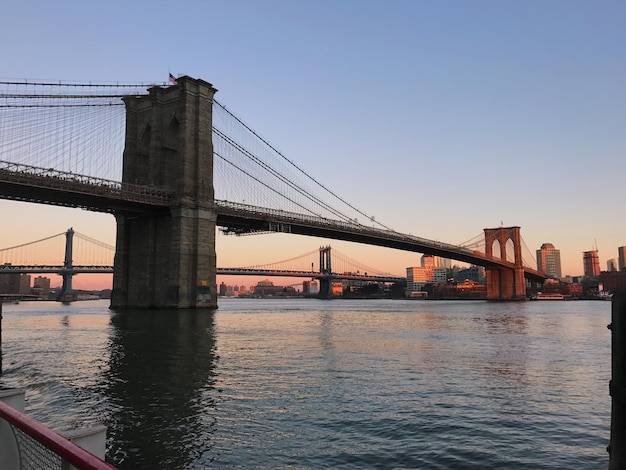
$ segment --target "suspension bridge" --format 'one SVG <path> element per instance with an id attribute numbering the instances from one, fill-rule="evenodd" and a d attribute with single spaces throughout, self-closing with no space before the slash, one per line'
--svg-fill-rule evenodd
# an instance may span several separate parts
<path id="1" fill-rule="evenodd" d="M 523 257 L 524 245 L 518 226 L 489 228 L 468 244 L 454 245 L 400 233 L 370 217 L 301 169 L 215 99 L 216 88 L 204 81 L 184 76 L 171 85 L 46 83 L 0 81 L 0 198 L 73 207 L 115 214 L 117 235 L 113 269 L 112 308 L 189 308 L 217 306 L 215 232 L 218 227 L 226 234 L 243 235 L 279 232 L 355 242 L 439 256 L 486 267 L 488 299 L 507 300 L 525 298 L 525 279 L 541 282 L 547 277 Z"/>
<path id="2" fill-rule="evenodd" d="M 65 232 L 0 250 L 0 274 L 54 274 L 62 276 L 62 286 L 59 296 L 59 300 L 70 301 L 74 299 L 72 277 L 78 274 L 112 274 L 114 270 L 113 263 L 115 247 L 75 231 L 71 228 Z M 217 274 L 224 275 L 269 276 L 318 279 L 323 282 L 331 282 L 335 280 L 354 280 L 381 283 L 405 283 L 407 278 L 383 272 L 367 266 L 328 246 L 323 247 L 285 260 L 242 267 L 217 267 Z"/>

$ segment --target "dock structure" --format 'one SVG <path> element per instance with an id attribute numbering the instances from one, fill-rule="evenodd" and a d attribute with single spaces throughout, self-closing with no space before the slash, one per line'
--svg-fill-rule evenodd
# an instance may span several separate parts
<path id="1" fill-rule="evenodd" d="M 609 470 L 621 470 L 626 469 L 626 289 L 620 289 L 613 292 L 611 322 L 608 327 L 611 331 L 611 379 L 609 383 L 609 390 L 611 398 L 611 420 L 610 443 L 608 448 L 609 456 Z"/>

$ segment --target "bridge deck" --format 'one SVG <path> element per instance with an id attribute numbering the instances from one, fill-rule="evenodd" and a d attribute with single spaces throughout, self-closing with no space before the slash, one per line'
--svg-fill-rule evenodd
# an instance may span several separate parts
<path id="1" fill-rule="evenodd" d="M 413 252 L 429 254 L 487 267 L 499 267 L 511 269 L 515 267 L 513 263 L 462 247 L 388 230 L 379 229 L 348 221 L 333 220 L 321 217 L 216 200 L 212 208 L 217 215 L 217 223 L 227 233 L 239 234 L 264 231 L 289 233 L 349 241 Z M 176 195 L 152 187 L 122 183 L 59 171 L 0 161 L 0 198 L 81 208 L 102 212 L 153 213 L 166 210 L 177 203 Z M 525 277 L 540 282 L 548 278 L 543 272 L 524 267 Z"/>
<path id="2" fill-rule="evenodd" d="M 2 161 L 0 161 L 0 197 L 7 199 L 29 202 L 83 208 L 95 211 L 111 213 L 118 211 L 148 213 L 167 209 L 175 199 L 175 195 L 153 187 L 123 183 L 71 173 Z"/>

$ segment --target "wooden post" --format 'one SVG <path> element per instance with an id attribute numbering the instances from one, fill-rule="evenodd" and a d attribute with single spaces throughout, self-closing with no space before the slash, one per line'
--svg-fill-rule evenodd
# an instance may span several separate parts
<path id="1" fill-rule="evenodd" d="M 614 292 L 612 300 L 612 313 L 611 324 L 607 326 L 611 331 L 611 355 L 612 359 L 611 366 L 611 380 L 609 384 L 609 391 L 612 398 L 610 444 L 608 448 L 609 456 L 609 470 L 617 470 L 626 469 L 626 289 Z"/>
<path id="2" fill-rule="evenodd" d="M 2 304 L 3 306 L 2 298 L 0 298 L 0 376 L 2 373 Z"/>

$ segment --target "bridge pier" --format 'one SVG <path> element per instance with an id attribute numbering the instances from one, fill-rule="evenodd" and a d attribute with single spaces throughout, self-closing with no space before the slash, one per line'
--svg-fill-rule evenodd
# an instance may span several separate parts
<path id="1" fill-rule="evenodd" d="M 328 299 L 332 298 L 332 276 L 331 253 L 331 246 L 324 247 L 320 247 L 319 252 L 319 272 L 324 275 L 319 279 L 320 285 L 318 296 L 321 299 Z"/>
<path id="2" fill-rule="evenodd" d="M 328 299 L 332 298 L 332 276 L 324 276 L 319 279 L 320 286 L 318 296 L 319 299 Z"/>
<path id="3" fill-rule="evenodd" d="M 72 227 L 65 232 L 66 240 L 65 253 L 64 268 L 61 273 L 62 279 L 62 286 L 61 291 L 57 297 L 57 301 L 64 302 L 71 302 L 77 299 L 72 287 L 72 280 L 73 274 L 72 270 L 73 266 L 73 238 L 74 232 Z"/>
<path id="4" fill-rule="evenodd" d="M 159 213 L 142 215 L 116 212 L 117 235 L 111 308 L 217 308 L 215 235 L 216 231 L 216 215 L 213 210 L 214 198 L 213 175 L 212 114 L 213 95 L 217 91 L 210 83 L 184 76 L 178 79 L 176 86 L 151 88 L 148 95 L 125 97 L 127 119 L 122 181 L 162 188 L 176 194 L 176 202 L 170 208 Z"/>
<path id="5" fill-rule="evenodd" d="M 512 227 L 500 227 L 492 229 L 484 229 L 485 239 L 485 255 L 488 257 L 498 257 L 503 260 L 507 260 L 507 245 L 510 241 L 513 246 L 513 268 L 507 268 L 491 266 L 486 268 L 487 294 L 487 300 L 526 300 L 526 285 L 524 275 L 524 270 L 522 256 L 520 226 Z M 498 256 L 494 256 L 494 246 L 497 242 L 499 246 L 499 251 Z"/>
<path id="6" fill-rule="evenodd" d="M 526 300 L 526 289 L 523 269 L 517 268 L 513 270 L 504 268 L 487 267 L 485 270 L 487 285 L 487 300 Z"/>

